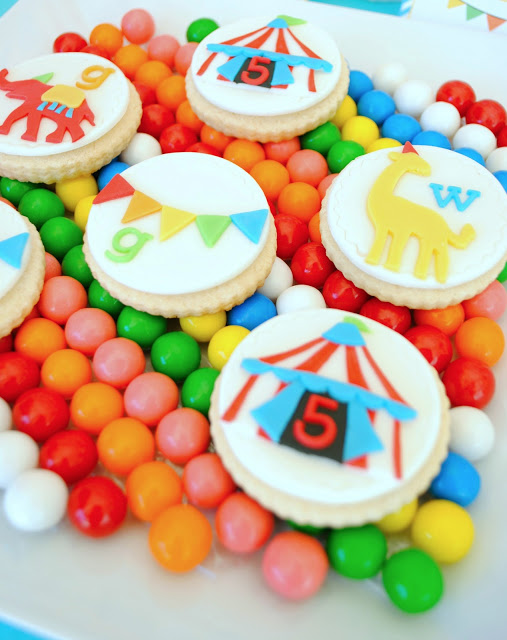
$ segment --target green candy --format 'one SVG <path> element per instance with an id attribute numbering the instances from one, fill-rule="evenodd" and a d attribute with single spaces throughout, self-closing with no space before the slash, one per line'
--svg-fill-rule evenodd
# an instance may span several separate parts
<path id="1" fill-rule="evenodd" d="M 192 22 L 187 29 L 186 36 L 188 42 L 194 42 L 199 43 L 207 36 L 218 28 L 218 24 L 213 20 L 209 18 L 201 18 Z"/>
<path id="2" fill-rule="evenodd" d="M 201 357 L 201 352 L 197 341 L 190 336 L 181 331 L 175 331 L 166 334 L 158 338 L 154 343 L 151 350 L 151 360 L 154 370 L 170 377 L 176 382 L 180 382 L 184 380 L 194 371 L 199 368 Z"/>
<path id="3" fill-rule="evenodd" d="M 364 148 L 356 142 L 352 141 L 338 141 L 332 145 L 327 155 L 327 162 L 331 173 L 338 173 L 344 169 L 351 161 L 365 153 Z"/>
<path id="4" fill-rule="evenodd" d="M 38 188 L 33 188 L 23 195 L 19 203 L 19 212 L 26 217 L 39 229 L 50 219 L 64 216 L 65 208 L 60 198 L 54 193 L 46 189 Z"/>
<path id="5" fill-rule="evenodd" d="M 181 399 L 183 407 L 192 408 L 200 412 L 207 417 L 209 412 L 211 395 L 214 387 L 215 382 L 220 372 L 210 367 L 198 369 L 189 374 L 184 383 L 181 390 Z"/>
<path id="6" fill-rule="evenodd" d="M 97 280 L 94 280 L 91 284 L 88 291 L 88 302 L 91 307 L 98 308 L 103 310 L 110 314 L 113 318 L 117 318 L 124 307 L 123 303 L 113 297 L 107 290 L 103 288 Z"/>
<path id="7" fill-rule="evenodd" d="M 94 279 L 91 271 L 85 259 L 83 251 L 83 245 L 81 244 L 75 246 L 66 253 L 62 263 L 62 270 L 63 274 L 71 277 L 77 280 L 86 288 L 90 286 Z"/>
<path id="8" fill-rule="evenodd" d="M 40 236 L 46 251 L 61 261 L 68 252 L 74 247 L 83 243 L 83 233 L 79 227 L 74 222 L 67 218 L 63 217 L 58 217 L 47 220 L 40 229 Z"/>
<path id="9" fill-rule="evenodd" d="M 419 549 L 409 548 L 393 554 L 386 562 L 383 569 L 382 576 L 384 587 L 391 601 L 404 612 L 411 613 L 418 613 L 426 611 L 433 607 L 440 599 L 443 593 L 444 586 L 441 570 L 432 558 L 426 553 Z"/>
<path id="10" fill-rule="evenodd" d="M 167 331 L 167 319 L 160 316 L 154 316 L 127 306 L 120 312 L 117 322 L 117 328 L 118 336 L 130 339 L 135 342 L 145 350 L 150 349 L 155 341 Z"/>
<path id="11" fill-rule="evenodd" d="M 11 202 L 14 206 L 18 207 L 20 201 L 25 194 L 29 191 L 36 188 L 39 185 L 29 182 L 23 182 L 5 177 L 0 178 L 0 192 L 1 196 Z"/>
<path id="12" fill-rule="evenodd" d="M 504 266 L 504 267 L 500 273 L 497 277 L 497 279 L 500 283 L 504 283 L 507 279 L 507 262 Z"/>
<path id="13" fill-rule="evenodd" d="M 287 520 L 287 524 L 293 529 L 300 532 L 310 535 L 314 535 L 315 536 L 323 534 L 325 531 L 325 527 L 318 527 L 311 525 L 302 525 L 295 522 L 291 520 Z"/>
<path id="14" fill-rule="evenodd" d="M 341 135 L 336 125 L 331 122 L 327 122 L 304 134 L 300 139 L 302 148 L 314 150 L 325 156 L 336 142 L 341 141 Z"/>
<path id="15" fill-rule="evenodd" d="M 339 573 L 349 578 L 360 579 L 370 578 L 379 572 L 385 560 L 387 552 L 387 545 L 385 536 L 377 527 L 371 524 L 358 527 L 350 527 L 331 531 L 327 541 L 327 552 L 331 566 Z"/>

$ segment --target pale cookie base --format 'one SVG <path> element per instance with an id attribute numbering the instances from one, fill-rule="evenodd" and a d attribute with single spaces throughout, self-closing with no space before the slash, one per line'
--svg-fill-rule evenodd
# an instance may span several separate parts
<path id="1" fill-rule="evenodd" d="M 270 228 L 265 247 L 254 263 L 236 277 L 222 284 L 206 290 L 186 294 L 172 295 L 163 295 L 146 293 L 129 287 L 117 281 L 105 273 L 98 265 L 91 254 L 86 234 L 84 238 L 84 252 L 85 258 L 94 276 L 109 293 L 126 305 L 131 306 L 139 310 L 169 318 L 176 317 L 198 316 L 217 312 L 221 310 L 228 310 L 241 303 L 255 292 L 264 282 L 270 272 L 276 256 L 276 231 L 272 217 L 270 217 Z"/>
<path id="2" fill-rule="evenodd" d="M 191 71 L 186 76 L 186 87 L 187 97 L 193 110 L 200 119 L 213 128 L 229 136 L 262 142 L 276 142 L 304 134 L 331 119 L 334 115 L 347 93 L 349 84 L 349 71 L 347 63 L 342 55 L 342 73 L 333 91 L 319 103 L 299 112 L 274 116 L 255 116 L 234 113 L 223 109 L 212 104 L 200 94 L 193 80 Z"/>
<path id="3" fill-rule="evenodd" d="M 142 104 L 135 87 L 129 82 L 130 99 L 126 112 L 122 118 L 110 131 L 100 138 L 85 146 L 59 154 L 35 157 L 0 153 L 0 175 L 21 181 L 50 184 L 60 180 L 90 174 L 105 166 L 125 149 L 136 132 L 139 125 L 142 113 Z"/>
<path id="4" fill-rule="evenodd" d="M 221 376 L 216 381 L 211 399 L 211 405 L 209 415 L 211 426 L 211 433 L 216 451 L 220 454 L 223 463 L 235 481 L 245 492 L 282 519 L 289 519 L 301 524 L 307 524 L 319 527 L 334 527 L 357 526 L 378 520 L 387 514 L 395 512 L 403 506 L 426 491 L 432 480 L 439 472 L 441 464 L 447 455 L 450 435 L 449 426 L 449 401 L 438 375 L 434 372 L 442 400 L 442 409 L 440 435 L 424 466 L 408 482 L 402 482 L 400 486 L 380 497 L 350 504 L 334 505 L 327 503 L 314 502 L 285 493 L 265 483 L 243 466 L 238 460 L 230 447 L 221 422 L 218 410 Z"/>
<path id="5" fill-rule="evenodd" d="M 466 283 L 452 287 L 437 289 L 419 289 L 407 287 L 386 282 L 365 272 L 355 265 L 349 259 L 341 250 L 334 238 L 329 227 L 327 211 L 328 196 L 323 199 L 320 215 L 320 227 L 322 242 L 328 256 L 343 275 L 358 287 L 381 300 L 400 306 L 407 306 L 413 309 L 435 309 L 442 308 L 459 303 L 470 298 L 483 291 L 498 275 L 504 267 L 507 260 L 507 254 L 492 268 L 480 276 Z"/>
<path id="6" fill-rule="evenodd" d="M 37 302 L 44 284 L 45 266 L 45 251 L 36 227 L 27 220 L 26 222 L 30 236 L 31 251 L 29 260 L 22 275 L 14 285 L 0 300 L 0 338 L 10 334 L 12 330 L 21 324 L 30 313 Z"/>

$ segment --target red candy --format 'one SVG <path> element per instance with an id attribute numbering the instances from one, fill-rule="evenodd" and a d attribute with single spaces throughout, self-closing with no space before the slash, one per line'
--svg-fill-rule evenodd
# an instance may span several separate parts
<path id="1" fill-rule="evenodd" d="M 322 292 L 327 306 L 333 308 L 351 312 L 358 312 L 364 303 L 369 297 L 367 293 L 354 285 L 351 281 L 347 280 L 340 271 L 334 271 L 327 279 L 324 284 Z"/>
<path id="2" fill-rule="evenodd" d="M 76 430 L 65 430 L 52 435 L 43 445 L 40 452 L 39 466 L 59 474 L 68 485 L 73 484 L 83 479 L 91 473 L 97 464 L 98 459 L 97 448 L 91 436 L 84 431 Z"/>
<path id="3" fill-rule="evenodd" d="M 450 401 L 453 406 L 461 406 L 463 405 L 475 407 L 480 409 L 486 406 L 493 396 L 495 389 L 495 378 L 490 368 L 484 364 L 477 360 L 465 357 L 459 357 L 447 367 L 442 379 L 448 396 Z"/>
<path id="4" fill-rule="evenodd" d="M 112 534 L 122 525 L 127 513 L 127 498 L 123 492 L 110 478 L 95 476 L 83 480 L 76 485 L 70 494 L 67 511 L 71 522 L 82 534 L 95 538 L 105 537 Z"/>
<path id="5" fill-rule="evenodd" d="M 440 330 L 435 327 L 427 325 L 422 325 L 411 328 L 404 334 L 406 339 L 410 341 L 421 353 L 430 364 L 440 373 L 446 369 L 452 359 L 453 351 L 452 344 L 449 338 Z"/>
<path id="6" fill-rule="evenodd" d="M 99 56 L 110 60 L 111 58 L 110 54 L 103 48 L 95 45 L 88 45 L 82 49 L 81 50 L 82 53 L 87 53 Z"/>
<path id="7" fill-rule="evenodd" d="M 274 528 L 274 518 L 273 514 L 247 495 L 238 492 L 230 495 L 224 500 L 217 510 L 215 520 L 215 526 L 218 538 L 223 545 L 230 551 L 243 554 L 255 552 L 267 542 Z"/>
<path id="8" fill-rule="evenodd" d="M 412 320 L 410 311 L 407 307 L 394 305 L 388 302 L 381 301 L 376 298 L 371 298 L 361 307 L 360 314 L 370 318 L 402 334 L 403 334 L 410 328 Z"/>
<path id="9" fill-rule="evenodd" d="M 436 101 L 443 101 L 451 104 L 457 108 L 463 118 L 476 99 L 475 92 L 469 84 L 458 80 L 454 80 L 445 83 L 437 90 Z"/>
<path id="10" fill-rule="evenodd" d="M 294 255 L 291 264 L 292 273 L 297 284 L 302 284 L 309 285 L 319 289 L 322 288 L 327 279 L 335 270 L 335 266 L 327 256 L 325 249 L 322 244 L 315 242 L 310 242 L 300 247 Z"/>
<path id="11" fill-rule="evenodd" d="M 496 101 L 487 99 L 478 101 L 468 108 L 466 115 L 466 124 L 480 124 L 491 130 L 496 135 L 498 135 L 506 123 L 507 114 L 503 106 Z"/>
<path id="12" fill-rule="evenodd" d="M 201 142 L 196 142 L 186 149 L 187 152 L 202 153 L 208 154 L 216 156 L 221 157 L 220 152 L 215 148 L 208 144 Z"/>
<path id="13" fill-rule="evenodd" d="M 156 98 L 156 93 L 154 89 L 143 84 L 139 82 L 132 82 L 138 93 L 142 103 L 143 108 L 149 105 L 155 104 L 157 99 Z"/>
<path id="14" fill-rule="evenodd" d="M 163 153 L 182 152 L 187 150 L 192 145 L 198 142 L 198 135 L 191 129 L 182 124 L 176 123 L 178 124 L 173 124 L 163 130 L 159 140 Z"/>
<path id="15" fill-rule="evenodd" d="M 504 126 L 500 131 L 497 137 L 497 146 L 499 147 L 503 147 L 507 146 L 507 126 Z"/>
<path id="16" fill-rule="evenodd" d="M 14 352 L 0 353 L 0 397 L 10 403 L 14 402 L 20 396 L 25 392 L 38 386 L 40 382 L 40 371 L 36 362 L 22 354 Z"/>
<path id="17" fill-rule="evenodd" d="M 82 51 L 87 45 L 87 41 L 79 34 L 72 32 L 66 32 L 56 38 L 53 44 L 53 53 L 77 52 Z"/>
<path id="18" fill-rule="evenodd" d="M 7 352 L 12 350 L 13 344 L 13 338 L 12 333 L 0 338 L 0 354 L 3 353 Z"/>
<path id="19" fill-rule="evenodd" d="M 297 249 L 307 242 L 309 233 L 307 225 L 297 218 L 293 216 L 280 214 L 275 217 L 274 221 L 277 233 L 277 256 L 284 260 L 290 259 L 295 253 Z"/>
<path id="20" fill-rule="evenodd" d="M 234 481 L 223 465 L 218 455 L 214 453 L 205 453 L 195 457 L 186 464 L 182 478 L 184 491 L 190 503 L 200 508 L 215 508 L 219 506 L 227 496 L 231 494 L 236 488 Z"/>
<path id="21" fill-rule="evenodd" d="M 17 429 L 27 434 L 37 442 L 44 442 L 55 433 L 64 429 L 68 426 L 70 414 L 67 404 L 62 396 L 54 391 L 44 388 L 35 388 L 27 391 L 18 398 L 13 408 L 13 422 Z"/>
<path id="22" fill-rule="evenodd" d="M 175 122 L 175 116 L 168 108 L 158 104 L 149 104 L 143 107 L 143 110 L 140 124 L 137 132 L 146 133 L 158 139 L 163 131 L 164 130 Z"/>

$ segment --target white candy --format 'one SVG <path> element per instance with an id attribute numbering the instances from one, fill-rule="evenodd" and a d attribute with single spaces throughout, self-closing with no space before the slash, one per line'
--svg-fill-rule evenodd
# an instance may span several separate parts
<path id="1" fill-rule="evenodd" d="M 489 171 L 493 173 L 500 171 L 507 171 L 507 147 L 500 147 L 493 150 L 488 156 L 486 160 L 486 166 Z"/>
<path id="2" fill-rule="evenodd" d="M 5 489 L 18 475 L 27 470 L 37 467 L 39 456 L 39 450 L 37 445 L 34 440 L 24 433 L 10 430 L 0 433 L 0 489 Z"/>
<path id="3" fill-rule="evenodd" d="M 293 277 L 291 269 L 283 260 L 278 257 L 276 257 L 271 271 L 263 285 L 258 291 L 275 302 L 282 292 L 292 286 L 293 282 Z"/>
<path id="4" fill-rule="evenodd" d="M 12 425 L 12 413 L 9 404 L 2 398 L 0 398 L 0 432 L 2 432 L 11 429 Z"/>
<path id="5" fill-rule="evenodd" d="M 145 133 L 136 133 L 127 147 L 121 154 L 120 159 L 131 166 L 141 162 L 145 160 L 162 154 L 161 147 L 157 139 L 150 135 Z"/>
<path id="6" fill-rule="evenodd" d="M 449 103 L 440 101 L 429 105 L 422 113 L 420 119 L 420 123 L 423 130 L 427 130 L 436 131 L 451 139 L 458 130 L 461 124 L 461 117 L 457 108 Z"/>
<path id="7" fill-rule="evenodd" d="M 326 308 L 326 304 L 322 294 L 318 289 L 307 285 L 296 285 L 290 287 L 281 293 L 276 302 L 277 312 L 279 315 L 295 311 Z"/>
<path id="8" fill-rule="evenodd" d="M 401 84 L 396 90 L 393 96 L 397 109 L 400 113 L 412 116 L 418 118 L 423 112 L 434 100 L 434 93 L 430 85 L 421 81 L 408 81 Z"/>
<path id="9" fill-rule="evenodd" d="M 31 532 L 43 531 L 52 527 L 59 523 L 65 515 L 69 492 L 67 486 L 61 477 L 52 471 L 41 469 L 35 469 L 23 472 L 8 487 L 4 497 L 4 508 L 6 516 L 11 525 L 20 530 Z"/>
<path id="10" fill-rule="evenodd" d="M 486 413 L 477 408 L 466 406 L 461 406 L 450 409 L 450 431 L 451 435 L 450 444 L 450 449 L 472 462 L 479 460 L 487 455 L 491 450 L 493 446 L 495 438 L 495 433 L 493 425 Z"/>
<path id="11" fill-rule="evenodd" d="M 408 76 L 406 68 L 400 63 L 391 63 L 381 66 L 375 73 L 372 79 L 375 89 L 380 90 L 392 95 L 401 84 L 406 80 Z"/>
<path id="12" fill-rule="evenodd" d="M 472 148 L 479 152 L 486 159 L 496 147 L 496 139 L 493 133 L 488 129 L 482 125 L 476 124 L 467 124 L 459 129 L 455 135 L 452 141 L 453 148 L 458 149 L 464 147 Z"/>

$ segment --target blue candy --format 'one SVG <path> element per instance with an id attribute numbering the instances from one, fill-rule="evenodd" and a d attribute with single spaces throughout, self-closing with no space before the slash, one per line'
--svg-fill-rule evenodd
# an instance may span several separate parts
<path id="1" fill-rule="evenodd" d="M 360 71 L 354 70 L 350 72 L 348 94 L 353 100 L 357 102 L 361 97 L 365 93 L 373 89 L 373 84 L 370 78 L 364 73 Z"/>
<path id="2" fill-rule="evenodd" d="M 415 136 L 411 141 L 413 145 L 424 145 L 438 147 L 446 149 L 451 150 L 451 144 L 449 140 L 446 136 L 439 132 L 430 130 L 422 131 Z"/>
<path id="3" fill-rule="evenodd" d="M 392 97 L 384 91 L 376 90 L 372 90 L 363 94 L 360 99 L 357 106 L 359 115 L 367 117 L 371 119 L 380 127 L 386 119 L 395 113 L 395 103 Z"/>
<path id="4" fill-rule="evenodd" d="M 394 114 L 385 120 L 382 126 L 382 136 L 385 137 L 394 139 L 403 144 L 408 141 L 412 142 L 413 138 L 419 133 L 421 132 L 421 127 L 418 121 L 411 116 L 404 114 Z"/>
<path id="5" fill-rule="evenodd" d="M 231 309 L 228 313 L 228 317 L 227 321 L 228 325 L 233 325 L 242 326 L 250 330 L 252 330 L 264 322 L 277 315 L 275 304 L 269 298 L 257 292 L 247 299 L 241 304 Z"/>
<path id="6" fill-rule="evenodd" d="M 101 168 L 98 173 L 97 182 L 99 190 L 102 190 L 112 179 L 116 175 L 122 172 L 131 166 L 123 162 L 114 160 L 113 161 Z"/>
<path id="7" fill-rule="evenodd" d="M 467 147 L 462 147 L 454 150 L 454 151 L 463 155 L 470 158 L 470 159 L 474 160 L 483 166 L 485 166 L 485 162 L 481 154 L 477 150 Z"/>
<path id="8" fill-rule="evenodd" d="M 507 192 L 507 171 L 498 171 L 493 173 L 493 174 L 501 184 L 506 192 Z"/>
<path id="9" fill-rule="evenodd" d="M 436 498 L 450 500 L 464 507 L 472 503 L 478 495 L 480 489 L 481 483 L 480 475 L 472 464 L 462 456 L 453 452 L 449 452 L 448 456 L 442 465 L 439 473 L 431 483 L 430 490 Z"/>

